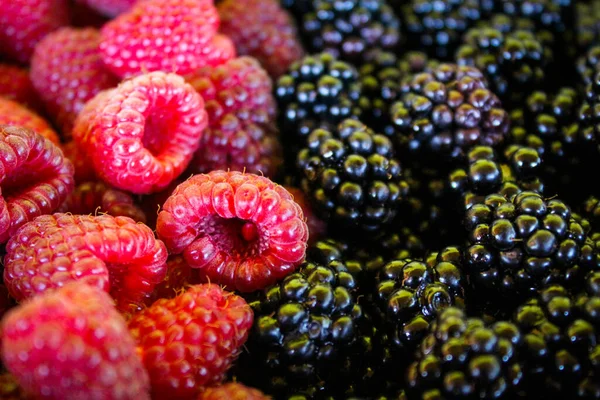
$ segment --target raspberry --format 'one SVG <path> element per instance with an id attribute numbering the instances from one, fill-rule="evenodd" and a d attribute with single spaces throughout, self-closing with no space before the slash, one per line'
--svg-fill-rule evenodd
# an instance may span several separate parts
<path id="1" fill-rule="evenodd" d="M 216 387 L 212 387 L 207 389 L 199 395 L 198 400 L 222 400 L 226 399 L 231 400 L 269 400 L 272 398 L 264 394 L 257 389 L 251 388 L 239 383 L 231 382 Z"/>
<path id="2" fill-rule="evenodd" d="M 157 233 L 173 254 L 183 254 L 185 260 L 191 267 L 200 269 L 200 279 L 223 284 L 240 291 L 248 292 L 264 288 L 292 272 L 304 260 L 308 231 L 300 206 L 293 201 L 291 194 L 282 187 L 263 177 L 235 172 L 214 171 L 204 175 L 195 175 L 180 185 L 166 202 L 158 217 Z"/>
<path id="3" fill-rule="evenodd" d="M 85 5 L 99 13 L 105 16 L 113 18 L 120 14 L 129 10 L 134 4 L 137 0 L 76 0 L 77 3 L 80 3 Z"/>
<path id="4" fill-rule="evenodd" d="M 304 51 L 298 37 L 297 29 L 290 15 L 282 8 L 277 0 L 225 0 L 217 6 L 221 20 L 220 31 L 230 37 L 235 44 L 238 54 L 253 56 L 259 61 L 272 77 L 276 78 L 284 74 L 290 65 L 304 56 Z"/>
<path id="5" fill-rule="evenodd" d="M 125 320 L 114 308 L 108 295 L 96 288 L 74 282 L 59 289 L 35 298 L 13 310 L 2 320 L 2 357 L 6 366 L 26 392 L 38 398 L 53 399 L 149 399 L 149 379 L 137 354 L 133 338 L 128 334 Z"/>
<path id="6" fill-rule="evenodd" d="M 317 217 L 312 208 L 309 200 L 302 190 L 298 188 L 290 186 L 284 186 L 285 189 L 292 195 L 295 202 L 300 206 L 305 217 L 309 233 L 309 239 L 308 244 L 311 245 L 315 243 L 325 236 L 327 230 L 327 226 L 325 222 Z"/>
<path id="7" fill-rule="evenodd" d="M 217 32 L 219 19 L 217 11 L 211 0 L 146 0 L 135 5 L 127 12 L 106 24 L 102 29 L 102 40 L 100 47 L 104 61 L 113 72 L 122 77 L 130 77 L 141 72 L 164 71 L 188 74 L 207 64 L 208 57 L 205 47 Z"/>
<path id="8" fill-rule="evenodd" d="M 74 178 L 76 183 L 82 183 L 96 180 L 96 174 L 92 163 L 82 150 L 77 145 L 76 141 L 74 141 L 64 144 L 62 148 L 65 157 L 71 161 L 75 169 Z"/>
<path id="9" fill-rule="evenodd" d="M 128 217 L 137 222 L 145 223 L 146 219 L 145 214 L 142 209 L 135 204 L 134 200 L 130 194 L 114 189 L 102 182 L 86 182 L 77 186 L 60 208 L 58 212 L 69 212 L 73 214 L 84 214 L 105 213 L 114 216 L 123 216 Z"/>
<path id="10" fill-rule="evenodd" d="M 29 109 L 38 111 L 42 108 L 36 92 L 30 80 L 28 71 L 19 67 L 7 64 L 0 63 L 0 97 L 2 97 L 16 102 L 27 107 Z"/>
<path id="11" fill-rule="evenodd" d="M 10 125 L 17 126 L 32 130 L 38 134 L 49 140 L 56 145 L 60 145 L 60 140 L 58 135 L 49 124 L 41 117 L 34 112 L 28 109 L 22 105 L 14 101 L 6 99 L 0 96 L 0 125 Z"/>
<path id="12" fill-rule="evenodd" d="M 188 78 L 188 82 L 199 92 L 206 103 L 206 109 L 208 113 L 209 125 L 202 138 L 199 147 L 190 166 L 191 172 L 204 173 L 219 169 L 261 173 L 268 177 L 275 176 L 282 162 L 282 151 L 275 125 L 275 100 L 272 94 L 272 81 L 255 59 L 248 57 L 241 57 L 214 68 L 208 67 L 200 69 Z"/>
<path id="13" fill-rule="evenodd" d="M 4 281 L 13 297 L 19 301 L 57 287 L 63 286 L 69 282 L 77 280 L 110 292 L 121 310 L 126 311 L 141 305 L 144 299 L 165 276 L 167 253 L 164 244 L 154 238 L 154 234 L 146 225 L 136 223 L 128 217 L 58 214 L 42 216 L 25 225 L 11 238 L 6 247 Z"/>
<path id="14" fill-rule="evenodd" d="M 138 351 L 149 374 L 154 398 L 191 398 L 204 386 L 221 382 L 227 370 L 235 359 L 246 339 L 253 322 L 253 313 L 248 304 L 240 297 L 222 290 L 219 286 L 212 284 L 191 286 L 186 292 L 170 300 L 165 299 L 159 300 L 148 308 L 133 316 L 129 323 L 130 331 L 138 343 Z"/>
<path id="15" fill-rule="evenodd" d="M 73 166 L 63 155 L 60 149 L 48 140 L 28 129 L 0 125 L 0 244 L 6 242 L 20 227 L 38 216 L 50 213 L 57 209 L 65 200 L 68 195 L 73 189 Z"/>
<path id="16" fill-rule="evenodd" d="M 2 12 L 0 12 L 0 55 L 4 55 L 21 63 L 28 63 L 30 59 L 36 44 L 46 35 L 62 26 L 68 25 L 68 8 L 66 0 L 12 0 L 3 2 Z"/>
<path id="17" fill-rule="evenodd" d="M 207 115 L 202 97 L 178 75 L 154 72 L 123 82 L 115 89 L 102 92 L 88 102 L 77 119 L 73 131 L 73 137 L 92 160 L 95 170 L 101 179 L 115 187 L 139 194 L 160 191 L 184 171 L 198 146 L 202 133 L 207 124 Z"/>
<path id="18" fill-rule="evenodd" d="M 103 90 L 117 86 L 119 80 L 108 71 L 104 65 L 98 48 L 100 41 L 100 34 L 98 30 L 93 28 L 78 29 L 66 27 L 58 30 L 46 36 L 36 47 L 31 62 L 31 78 L 32 82 L 45 104 L 47 111 L 53 118 L 62 131 L 64 137 L 69 138 L 75 118 L 83 108 L 86 102 Z"/>

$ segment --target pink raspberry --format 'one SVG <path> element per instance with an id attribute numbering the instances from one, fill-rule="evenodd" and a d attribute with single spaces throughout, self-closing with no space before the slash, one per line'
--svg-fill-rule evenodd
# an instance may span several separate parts
<path id="1" fill-rule="evenodd" d="M 31 79 L 33 84 L 43 100 L 47 111 L 61 130 L 65 138 L 69 138 L 75 118 L 83 108 L 86 102 L 103 90 L 117 86 L 119 81 L 103 64 L 99 50 L 100 36 L 99 31 L 93 28 L 80 29 L 67 27 L 58 30 L 48 35 L 37 44 L 31 62 Z"/>
<path id="2" fill-rule="evenodd" d="M 42 106 L 39 97 L 30 80 L 29 76 L 29 72 L 25 69 L 12 65 L 0 63 L 0 97 L 14 101 L 32 110 L 38 111 L 42 109 Z"/>
<path id="3" fill-rule="evenodd" d="M 4 243 L 15 234 L 20 227 L 38 216 L 51 213 L 61 205 L 73 189 L 73 166 L 63 155 L 60 149 L 50 141 L 28 129 L 0 125 L 0 243 Z"/>
<path id="4" fill-rule="evenodd" d="M 26 392 L 37 398 L 52 399 L 62 399 L 149 400 L 149 378 L 136 352 L 135 342 L 127 329 L 126 322 L 114 307 L 109 296 L 96 288 L 80 283 L 73 282 L 59 289 L 37 297 L 12 310 L 2 321 L 2 358 L 5 365 Z"/>
<path id="5" fill-rule="evenodd" d="M 199 269 L 200 279 L 226 285 L 230 288 L 245 292 L 261 289 L 291 273 L 304 260 L 308 231 L 301 208 L 284 188 L 261 176 L 236 172 L 213 171 L 208 174 L 194 176 L 178 186 L 159 214 L 157 225 L 157 233 L 173 254 L 182 254 L 190 267 Z"/>
<path id="6" fill-rule="evenodd" d="M 141 208 L 135 204 L 133 197 L 129 194 L 116 189 L 112 188 L 103 182 L 85 182 L 75 187 L 74 191 L 70 194 L 65 202 L 58 210 L 60 212 L 69 212 L 73 214 L 92 214 L 105 213 L 114 216 L 123 216 L 128 217 L 137 222 L 145 223 L 146 219 L 145 214 Z"/>
<path id="7" fill-rule="evenodd" d="M 29 129 L 49 140 L 56 145 L 60 145 L 60 140 L 58 135 L 53 129 L 48 122 L 33 111 L 14 101 L 3 98 L 0 95 L 0 125 L 11 125 Z"/>
<path id="8" fill-rule="evenodd" d="M 199 395 L 198 400 L 269 400 L 272 398 L 264 394 L 257 389 L 251 388 L 239 383 L 232 382 L 217 386 L 208 388 Z"/>
<path id="9" fill-rule="evenodd" d="M 284 186 L 287 191 L 292 195 L 294 200 L 301 208 L 305 217 L 309 233 L 309 245 L 314 243 L 323 237 L 324 237 L 327 231 L 327 224 L 316 215 L 313 210 L 309 200 L 302 190 L 296 187 L 288 186 Z"/>
<path id="10" fill-rule="evenodd" d="M 210 53 L 206 53 L 206 46 L 216 34 L 220 21 L 212 0 L 145 0 L 137 3 L 129 10 L 108 23 L 102 29 L 102 40 L 100 46 L 104 61 L 113 72 L 122 77 L 129 77 L 144 72 L 161 71 L 188 74 L 205 65 Z"/>
<path id="11" fill-rule="evenodd" d="M 222 382 L 226 372 L 241 350 L 253 321 L 253 313 L 249 305 L 240 297 L 225 291 L 215 284 L 205 284 L 189 287 L 186 292 L 172 299 L 160 299 L 148 308 L 133 316 L 129 323 L 130 332 L 137 341 L 143 362 L 150 376 L 153 398 L 159 399 L 180 398 L 192 398 L 205 386 Z"/>
<path id="12" fill-rule="evenodd" d="M 77 3 L 85 4 L 85 5 L 103 15 L 112 18 L 128 10 L 135 4 L 136 0 L 76 0 Z"/>
<path id="13" fill-rule="evenodd" d="M 83 150 L 80 149 L 74 140 L 63 145 L 62 149 L 65 157 L 71 161 L 74 167 L 74 175 L 75 183 L 82 183 L 90 181 L 96 181 L 97 179 L 93 164 L 89 159 Z"/>
<path id="14" fill-rule="evenodd" d="M 272 81 L 266 72 L 254 58 L 242 57 L 230 61 L 217 67 L 206 67 L 200 69 L 186 80 L 200 93 L 205 101 L 208 114 L 209 126 L 202 138 L 199 148 L 190 165 L 190 170 L 195 173 L 204 173 L 219 169 L 261 173 L 268 177 L 274 177 L 282 163 L 282 151 L 275 125 L 275 100 L 272 93 Z"/>
<path id="15" fill-rule="evenodd" d="M 208 120 L 202 97 L 179 75 L 154 72 L 123 82 L 115 89 L 102 92 L 88 102 L 76 120 L 73 135 L 79 146 L 90 158 L 99 177 L 114 187 L 139 194 L 144 194 L 159 191 L 165 187 L 184 171 L 193 157 Z"/>
<path id="16" fill-rule="evenodd" d="M 217 6 L 221 20 L 220 31 L 230 37 L 235 44 L 238 54 L 256 57 L 272 77 L 276 78 L 285 73 L 290 65 L 304 56 L 304 51 L 300 42 L 296 27 L 292 18 L 281 6 L 279 0 L 225 0 Z"/>
<path id="17" fill-rule="evenodd" d="M 4 260 L 4 281 L 13 297 L 19 301 L 77 280 L 110 292 L 121 311 L 128 311 L 139 308 L 148 294 L 164 279 L 166 272 L 167 251 L 163 243 L 155 239 L 154 234 L 147 226 L 138 223 L 127 217 L 58 214 L 42 216 L 23 226 L 9 241 L 6 247 L 7 253 Z"/>
<path id="18" fill-rule="evenodd" d="M 69 22 L 67 0 L 9 0 L 2 2 L 2 9 L 0 13 L 0 55 L 4 55 L 11 59 L 24 64 L 29 62 L 35 46 L 43 37 L 62 26 L 66 26 Z"/>

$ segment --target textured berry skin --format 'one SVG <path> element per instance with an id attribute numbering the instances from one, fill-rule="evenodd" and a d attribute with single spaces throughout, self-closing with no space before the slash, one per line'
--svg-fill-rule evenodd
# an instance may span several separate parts
<path id="1" fill-rule="evenodd" d="M 308 244 L 310 245 L 314 243 L 324 236 L 327 230 L 327 224 L 316 215 L 312 208 L 309 200 L 302 190 L 296 187 L 289 186 L 285 186 L 285 189 L 292 195 L 294 200 L 301 208 L 306 221 L 309 233 L 309 239 Z"/>
<path id="2" fill-rule="evenodd" d="M 35 45 L 46 35 L 62 26 L 69 25 L 67 0 L 12 0 L 5 4 L 0 15 L 0 54 L 24 64 L 28 63 L 34 50 Z"/>
<path id="3" fill-rule="evenodd" d="M 102 38 L 100 46 L 104 62 L 119 77 L 129 77 L 144 72 L 161 71 L 188 74 L 209 62 L 205 47 L 216 34 L 219 23 L 219 16 L 211 0 L 148 0 L 136 4 L 129 10 L 108 23 L 102 29 Z M 152 46 L 145 44 L 152 42 Z"/>
<path id="4" fill-rule="evenodd" d="M 170 300 L 165 299 L 159 300 L 150 307 L 135 315 L 129 322 L 130 332 L 138 342 L 138 351 L 149 374 L 153 398 L 191 398 L 204 387 L 220 383 L 246 340 L 253 321 L 253 311 L 242 298 L 228 292 L 213 284 L 193 285 L 184 293 Z"/>
<path id="5" fill-rule="evenodd" d="M 76 2 L 83 4 L 103 15 L 112 18 L 128 10 L 135 4 L 136 0 L 76 0 Z"/>
<path id="6" fill-rule="evenodd" d="M 41 103 L 35 90 L 31 82 L 28 71 L 22 68 L 13 65 L 0 63 L 0 96 L 7 99 L 14 101 L 29 108 L 30 109 L 38 111 L 42 108 Z"/>
<path id="7" fill-rule="evenodd" d="M 83 108 L 86 102 L 103 90 L 117 86 L 119 80 L 107 70 L 102 61 L 98 47 L 100 42 L 100 32 L 94 28 L 62 28 L 44 37 L 36 47 L 32 58 L 30 75 L 32 83 L 44 102 L 48 113 L 60 128 L 63 134 L 63 138 L 69 139 L 73 124 L 78 114 Z"/>
<path id="8" fill-rule="evenodd" d="M 255 59 L 248 57 L 240 57 L 216 67 L 203 67 L 186 79 L 204 99 L 209 122 L 200 142 L 199 147 L 188 169 L 193 173 L 205 173 L 215 170 L 230 170 L 261 174 L 270 178 L 275 176 L 282 163 L 282 151 L 275 122 L 275 100 L 272 93 L 272 83 L 270 77 Z"/>
<path id="9" fill-rule="evenodd" d="M 83 150 L 78 147 L 74 140 L 63 145 L 62 148 L 65 157 L 71 161 L 74 167 L 74 178 L 76 183 L 78 184 L 97 180 L 97 178 L 92 161 L 87 156 Z"/>
<path id="10" fill-rule="evenodd" d="M 304 51 L 299 40 L 296 27 L 291 17 L 280 5 L 278 0 L 225 0 L 217 6 L 221 21 L 220 32 L 228 36 L 234 43 L 238 54 L 251 56 L 257 59 L 273 78 L 277 78 L 286 72 L 290 65 L 304 56 Z"/>
<path id="11" fill-rule="evenodd" d="M 153 232 L 149 228 L 126 217 L 75 215 L 57 213 L 39 217 L 24 226 L 12 236 L 6 247 L 7 254 L 4 259 L 4 281 L 13 297 L 20 301 L 77 280 L 111 293 L 121 311 L 128 311 L 138 308 L 143 300 L 165 276 L 166 270 L 167 251 L 163 243 L 155 239 Z"/>
<path id="12" fill-rule="evenodd" d="M 239 383 L 230 382 L 219 386 L 209 388 L 204 391 L 198 396 L 197 400 L 271 400 L 272 398 L 264 394 L 257 389 L 251 388 Z"/>
<path id="13" fill-rule="evenodd" d="M 157 221 L 157 234 L 166 244 L 172 254 L 182 254 L 190 267 L 200 269 L 200 278 L 204 281 L 219 283 L 240 291 L 246 292 L 262 289 L 292 272 L 304 260 L 308 231 L 300 206 L 293 201 L 292 195 L 282 187 L 263 177 L 237 172 L 214 171 L 207 174 L 196 175 L 179 185 L 163 206 Z"/>
<path id="14" fill-rule="evenodd" d="M 178 75 L 154 72 L 123 82 L 115 89 L 102 92 L 88 102 L 77 118 L 73 132 L 74 139 L 92 160 L 95 170 L 100 178 L 115 187 L 138 194 L 143 194 L 160 191 L 184 171 L 197 148 L 208 119 L 201 96 Z"/>
<path id="15" fill-rule="evenodd" d="M 60 149 L 48 140 L 30 130 L 0 125 L 0 187 L 1 191 L 0 200 L 0 243 L 5 243 L 24 224 L 41 215 L 52 213 L 62 204 L 73 189 L 73 166 L 63 155 Z"/>
<path id="16" fill-rule="evenodd" d="M 59 209 L 58 212 L 64 213 L 68 212 L 74 214 L 94 214 L 105 213 L 114 216 L 121 216 L 128 217 L 137 222 L 146 223 L 146 218 L 145 214 L 141 208 L 135 204 L 133 197 L 129 194 L 112 188 L 103 182 L 86 182 L 78 185 Z"/>
<path id="17" fill-rule="evenodd" d="M 10 125 L 29 129 L 49 140 L 56 145 L 60 145 L 60 140 L 58 135 L 47 121 L 34 112 L 26 108 L 22 105 L 14 101 L 0 97 L 0 125 Z"/>
<path id="18" fill-rule="evenodd" d="M 148 376 L 136 352 L 135 342 L 127 330 L 126 322 L 113 306 L 110 297 L 99 289 L 80 283 L 71 283 L 61 288 L 37 297 L 13 310 L 2 320 L 2 357 L 5 365 L 27 392 L 40 399 L 98 399 L 117 400 L 150 399 L 149 393 L 150 387 Z"/>

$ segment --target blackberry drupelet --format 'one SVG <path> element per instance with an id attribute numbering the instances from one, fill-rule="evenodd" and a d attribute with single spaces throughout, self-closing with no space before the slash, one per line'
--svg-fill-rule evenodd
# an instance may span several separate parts
<path id="1" fill-rule="evenodd" d="M 502 99 L 503 104 L 508 105 L 520 104 L 526 95 L 532 91 L 543 88 L 547 81 L 547 74 L 546 70 L 552 59 L 552 52 L 549 47 L 545 46 L 540 38 L 534 33 L 522 30 L 506 33 L 490 28 L 472 28 L 463 36 L 463 43 L 456 52 L 456 62 L 460 65 L 476 67 L 481 70 L 489 82 L 491 90 Z"/>
<path id="2" fill-rule="evenodd" d="M 417 359 L 410 366 L 407 373 L 407 394 L 409 399 L 472 399 L 515 398 L 520 385 L 521 373 L 518 356 L 518 350 L 522 339 L 518 328 L 513 323 L 501 321 L 489 325 L 479 318 L 467 318 L 464 311 L 452 306 L 442 311 L 431 325 L 430 331 L 421 343 L 416 355 Z"/>
<path id="3" fill-rule="evenodd" d="M 478 144 L 495 146 L 502 143 L 509 129 L 509 114 L 503 109 L 497 96 L 487 88 L 483 75 L 478 69 L 452 64 L 442 64 L 428 72 L 414 75 L 403 83 L 401 100 L 393 104 L 391 111 L 392 120 L 395 126 L 395 140 L 401 152 L 401 159 L 426 165 L 430 168 L 435 168 L 448 162 L 453 163 L 463 158 L 468 148 Z"/>
<path id="4" fill-rule="evenodd" d="M 385 0 L 312 0 L 314 10 L 303 15 L 302 20 L 302 32 L 306 45 L 311 52 L 328 52 L 341 59 L 357 65 L 365 61 L 365 54 L 371 49 L 395 50 L 399 44 L 401 36 L 399 20 Z"/>
<path id="5" fill-rule="evenodd" d="M 297 166 L 303 177 L 301 186 L 313 203 L 316 212 L 329 222 L 329 229 L 344 236 L 358 232 L 376 232 L 391 224 L 408 192 L 408 184 L 403 180 L 401 167 L 394 155 L 393 147 L 391 141 L 383 135 L 375 133 L 359 121 L 349 119 L 344 121 L 334 130 L 316 129 L 309 135 L 307 146 L 298 153 Z"/>

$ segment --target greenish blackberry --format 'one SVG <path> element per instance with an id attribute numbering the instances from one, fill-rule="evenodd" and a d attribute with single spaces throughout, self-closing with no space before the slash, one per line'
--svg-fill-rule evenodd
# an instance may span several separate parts
<path id="1" fill-rule="evenodd" d="M 416 360 L 410 366 L 407 373 L 407 394 L 410 399 L 476 399 L 515 398 L 518 392 L 522 373 L 518 358 L 518 350 L 521 344 L 522 338 L 518 328 L 515 324 L 504 321 L 487 324 L 479 318 L 467 318 L 464 311 L 453 306 L 442 311 L 433 322 L 427 336 L 422 340 L 416 355 Z"/>
<path id="2" fill-rule="evenodd" d="M 547 78 L 545 71 L 552 59 L 552 52 L 534 33 L 522 30 L 506 33 L 490 28 L 472 28 L 463 36 L 463 43 L 456 52 L 456 62 L 460 65 L 476 67 L 481 70 L 489 82 L 491 90 L 500 97 L 505 104 L 519 104 L 525 95 L 536 89 L 540 89 L 546 84 Z"/>
<path id="3" fill-rule="evenodd" d="M 350 119 L 343 121 L 335 130 L 315 129 L 308 138 L 307 146 L 298 153 L 297 166 L 302 175 L 302 188 L 311 200 L 317 213 L 329 222 L 329 229 L 344 236 L 358 232 L 377 232 L 392 223 L 408 191 L 408 184 L 403 180 L 401 166 L 395 157 L 391 141 L 383 135 L 375 133 L 359 121 Z"/>
<path id="4" fill-rule="evenodd" d="M 435 168 L 446 163 L 453 163 L 464 158 L 466 150 L 475 145 L 498 145 L 502 143 L 509 129 L 509 114 L 503 109 L 497 96 L 487 88 L 483 75 L 478 69 L 452 64 L 441 64 L 428 72 L 416 74 L 403 82 L 401 100 L 393 104 L 391 110 L 392 120 L 395 126 L 395 140 L 399 148 L 402 159 L 426 165 L 430 168 Z"/>
<path id="5" fill-rule="evenodd" d="M 347 61 L 357 65 L 365 61 L 365 55 L 368 50 L 376 49 L 393 50 L 398 46 L 401 37 L 400 22 L 385 0 L 313 0 L 313 10 L 303 15 L 301 24 L 303 37 L 309 51 L 314 52 L 329 52 L 339 59 Z"/>

